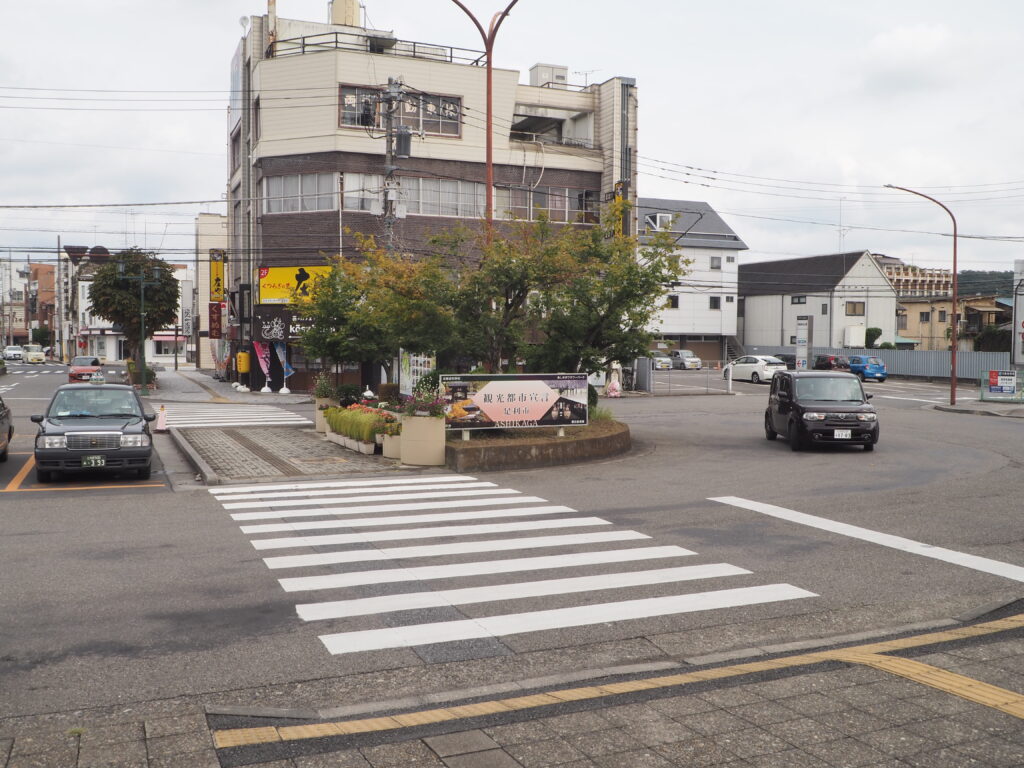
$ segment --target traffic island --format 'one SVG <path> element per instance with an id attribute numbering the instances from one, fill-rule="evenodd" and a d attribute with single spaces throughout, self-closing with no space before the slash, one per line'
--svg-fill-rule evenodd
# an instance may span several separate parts
<path id="1" fill-rule="evenodd" d="M 631 447 L 630 429 L 627 425 L 611 420 L 600 420 L 585 426 L 564 428 L 564 437 L 558 437 L 558 428 L 541 428 L 526 430 L 473 432 L 470 441 L 461 440 L 461 431 L 451 431 L 446 442 L 446 463 L 449 469 L 458 472 L 488 471 L 545 467 L 602 459 L 627 453 Z"/>

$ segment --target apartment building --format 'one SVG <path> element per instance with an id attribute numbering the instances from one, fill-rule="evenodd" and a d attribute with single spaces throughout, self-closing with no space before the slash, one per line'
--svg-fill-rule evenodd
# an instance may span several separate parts
<path id="1" fill-rule="evenodd" d="M 920 267 L 906 264 L 900 259 L 879 254 L 872 255 L 892 284 L 899 297 L 927 297 L 952 296 L 952 270 L 948 269 Z"/>
<path id="2" fill-rule="evenodd" d="M 327 266 L 330 255 L 358 256 L 356 234 L 370 235 L 407 254 L 431 252 L 430 237 L 459 225 L 479 227 L 486 214 L 486 58 L 483 52 L 403 40 L 391 32 L 363 27 L 357 0 L 334 0 L 326 24 L 278 18 L 271 0 L 266 16 L 252 16 L 232 62 L 232 101 L 229 114 L 228 240 L 225 261 L 228 306 L 225 331 L 236 351 L 260 340 L 257 331 L 275 312 L 283 316 L 289 288 Z M 596 222 L 601 204 L 617 195 L 636 203 L 636 86 L 632 78 L 618 77 L 583 87 L 571 84 L 568 67 L 540 63 L 531 69 L 525 85 L 518 70 L 493 68 L 493 219 L 530 218 L 542 210 L 552 221 L 584 225 Z M 288 385 L 303 389 L 308 365 L 295 346 L 289 345 L 289 360 L 299 373 Z M 272 354 L 271 386 L 280 386 L 279 365 Z M 635 232 L 635 213 L 623 225 Z M 388 168 L 388 145 L 397 149 Z M 386 138 L 389 123 L 396 141 Z"/>

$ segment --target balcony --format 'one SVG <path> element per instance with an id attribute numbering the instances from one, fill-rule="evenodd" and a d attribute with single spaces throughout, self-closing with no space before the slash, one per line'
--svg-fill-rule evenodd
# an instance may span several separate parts
<path id="1" fill-rule="evenodd" d="M 396 39 L 387 32 L 362 34 L 335 31 L 275 41 L 269 45 L 266 53 L 267 59 L 337 50 L 422 59 L 476 66 L 482 66 L 485 62 L 485 53 L 481 51 Z"/>

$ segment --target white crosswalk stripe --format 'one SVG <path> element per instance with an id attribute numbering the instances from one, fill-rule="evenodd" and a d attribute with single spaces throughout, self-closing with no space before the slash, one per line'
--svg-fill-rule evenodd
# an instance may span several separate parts
<path id="1" fill-rule="evenodd" d="M 727 563 L 680 564 L 681 559 L 699 557 L 699 553 L 677 545 L 659 545 L 643 532 L 615 528 L 610 521 L 468 476 L 449 474 L 406 477 L 210 488 L 210 492 L 226 510 L 257 510 L 229 513 L 257 551 L 286 550 L 263 559 L 269 569 L 292 569 L 279 583 L 286 593 L 314 594 L 323 601 L 296 604 L 297 617 L 325 628 L 320 638 L 327 650 L 336 655 L 475 640 L 596 625 L 619 627 L 619 623 L 710 610 L 815 597 L 814 593 L 786 583 L 756 583 L 756 573 Z M 742 580 L 731 588 L 693 589 L 694 583 L 725 579 Z M 416 588 L 435 582 L 439 589 Z M 464 618 L 451 618 L 456 609 Z"/>
<path id="2" fill-rule="evenodd" d="M 263 405 L 244 405 L 209 403 L 165 403 L 165 408 L 168 427 L 183 428 L 210 427 L 311 425 L 313 421 L 303 416 L 275 406 Z M 160 403 L 157 398 L 154 403 Z"/>

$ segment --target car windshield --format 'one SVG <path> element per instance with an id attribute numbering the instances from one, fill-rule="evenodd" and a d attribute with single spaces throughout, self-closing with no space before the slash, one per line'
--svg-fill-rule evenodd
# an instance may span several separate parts
<path id="1" fill-rule="evenodd" d="M 72 389 L 62 390 L 56 393 L 48 412 L 48 417 L 141 417 L 141 411 L 134 393 L 127 391 L 80 386 Z"/>
<path id="2" fill-rule="evenodd" d="M 83 357 L 74 357 L 71 361 L 70 365 L 75 366 L 83 366 L 94 367 L 99 365 L 97 358 L 87 357 Z"/>
<path id="3" fill-rule="evenodd" d="M 863 402 L 864 398 L 859 381 L 855 378 L 816 378 L 801 378 L 796 380 L 796 391 L 799 399 L 827 402 Z"/>
<path id="4" fill-rule="evenodd" d="M 29 345 L 25 347 L 25 351 L 32 352 L 41 352 L 43 348 L 39 345 Z"/>

